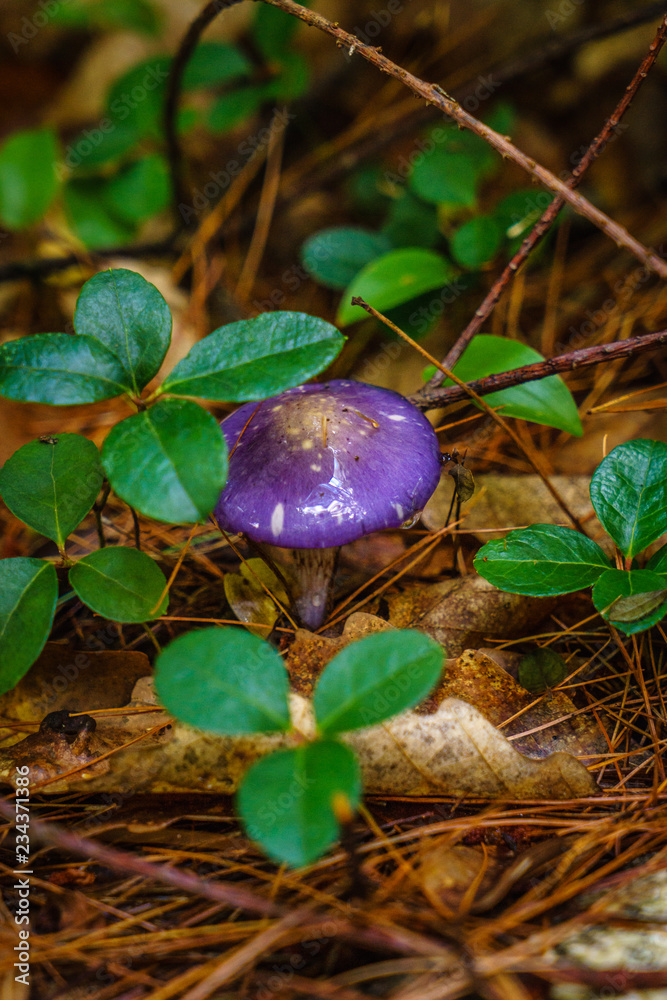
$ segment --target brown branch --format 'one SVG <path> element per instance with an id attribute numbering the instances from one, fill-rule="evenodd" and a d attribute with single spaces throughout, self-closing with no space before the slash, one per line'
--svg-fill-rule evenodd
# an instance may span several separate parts
<path id="1" fill-rule="evenodd" d="M 667 329 L 642 336 L 579 350 L 505 372 L 491 375 L 467 383 L 467 389 L 472 389 L 477 395 L 482 396 L 521 384 L 542 379 L 552 375 L 636 355 L 657 349 L 667 343 Z M 468 398 L 470 394 L 458 385 L 448 387 L 423 390 L 410 397 L 411 402 L 421 410 L 435 409 Z"/>
<path id="2" fill-rule="evenodd" d="M 360 297 L 352 297 L 352 304 L 360 306 L 375 318 L 385 324 L 430 362 L 435 363 L 445 377 L 453 381 L 460 392 L 473 401 L 509 436 L 525 457 L 554 499 L 578 531 L 584 534 L 588 534 L 579 519 L 553 485 L 536 460 L 535 455 L 529 451 L 513 427 L 476 392 L 472 383 L 465 384 L 455 373 L 447 369 L 392 321 L 367 303 Z"/>
<path id="3" fill-rule="evenodd" d="M 228 905 L 232 908 L 239 908 L 269 916 L 283 915 L 284 910 L 275 903 L 238 886 L 202 879 L 171 866 L 153 864 L 126 852 L 118 850 L 77 834 L 70 833 L 55 824 L 32 818 L 30 823 L 31 835 L 35 840 L 75 855 L 94 860 L 116 871 L 133 873 L 147 879 L 172 886 L 176 889 Z M 16 808 L 7 800 L 0 797 L 0 813 L 11 822 L 16 821 Z"/>
<path id="4" fill-rule="evenodd" d="M 391 61 L 377 49 L 364 43 L 323 16 L 307 9 L 291 0 L 262 0 L 294 16 L 334 38 L 339 45 L 361 56 L 378 69 L 398 80 L 416 95 L 436 107 L 460 126 L 469 130 L 483 139 L 502 156 L 514 162 L 542 185 L 560 196 L 579 214 L 586 218 L 619 245 L 623 246 L 647 267 L 663 278 L 667 278 L 667 264 L 659 255 L 647 248 L 624 228 L 515 146 L 512 142 L 471 115 L 437 85 L 427 83 Z"/>
<path id="5" fill-rule="evenodd" d="M 552 226 L 565 203 L 563 197 L 557 197 L 548 207 L 493 285 L 470 321 L 444 359 L 443 366 L 453 368 L 474 336 L 479 332 L 483 324 L 494 308 L 503 292 L 533 250 Z M 664 15 L 661 23 L 645 57 L 616 107 L 573 171 L 566 185 L 573 189 L 579 184 L 583 176 L 595 159 L 602 153 L 610 139 L 615 135 L 620 121 L 655 62 L 667 36 L 667 15 Z M 420 392 L 424 393 L 442 383 L 442 376 L 438 371 Z"/>
<path id="6" fill-rule="evenodd" d="M 164 113 L 164 126 L 176 218 L 181 227 L 185 227 L 186 223 L 181 208 L 188 205 L 189 195 L 185 183 L 183 150 L 178 133 L 178 105 L 185 69 L 204 31 L 220 12 L 237 4 L 242 0 L 211 0 L 189 26 L 172 62 L 168 79 Z"/>

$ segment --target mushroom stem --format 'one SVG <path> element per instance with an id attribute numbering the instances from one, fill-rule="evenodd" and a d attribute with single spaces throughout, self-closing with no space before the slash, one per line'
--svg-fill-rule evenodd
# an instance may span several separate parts
<path id="1" fill-rule="evenodd" d="M 293 596 L 293 607 L 300 622 L 311 630 L 317 629 L 322 623 L 329 609 L 330 600 L 330 584 L 335 571 L 340 546 L 329 548 L 293 549 L 294 563 L 292 570 L 295 581 L 295 592 Z"/>

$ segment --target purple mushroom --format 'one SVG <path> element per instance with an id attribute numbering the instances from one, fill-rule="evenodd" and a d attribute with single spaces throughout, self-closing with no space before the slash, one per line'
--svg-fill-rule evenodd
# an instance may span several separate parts
<path id="1" fill-rule="evenodd" d="M 230 533 L 243 533 L 252 542 L 293 549 L 297 580 L 293 600 L 297 617 L 310 629 L 318 628 L 325 616 L 330 583 L 339 547 L 374 531 L 412 524 L 436 488 L 441 470 L 441 455 L 436 435 L 425 416 L 397 392 L 358 382 L 336 379 L 325 383 L 302 385 L 257 403 L 245 403 L 221 424 L 231 454 L 228 481 L 214 512 L 219 526 Z"/>

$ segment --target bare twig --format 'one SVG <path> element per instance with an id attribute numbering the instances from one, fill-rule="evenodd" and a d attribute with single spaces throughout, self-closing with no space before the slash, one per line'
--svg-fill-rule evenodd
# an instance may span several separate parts
<path id="1" fill-rule="evenodd" d="M 504 158 L 511 160 L 542 185 L 560 196 L 579 214 L 586 218 L 619 245 L 624 247 L 647 267 L 663 278 L 667 278 L 667 264 L 658 254 L 647 248 L 624 228 L 550 172 L 520 150 L 508 139 L 480 121 L 466 111 L 437 85 L 427 83 L 391 61 L 376 48 L 367 44 L 321 15 L 305 8 L 291 0 L 263 0 L 272 6 L 285 11 L 334 38 L 338 44 L 361 56 L 378 69 L 398 80 L 416 95 L 434 106 L 460 126 L 469 130 L 483 139 Z"/>
<path id="2" fill-rule="evenodd" d="M 536 461 L 534 455 L 529 452 L 512 426 L 498 413 L 489 406 L 470 385 L 465 383 L 456 375 L 434 359 L 422 346 L 417 343 L 388 318 L 367 303 L 360 297 L 352 297 L 352 304 L 360 306 L 375 318 L 385 324 L 430 362 L 435 364 L 445 377 L 455 382 L 457 388 L 484 410 L 513 441 L 525 456 L 527 460 L 557 503 L 577 530 L 586 535 L 587 533 L 581 522 L 567 504 L 550 481 L 548 477 Z"/>
<path id="3" fill-rule="evenodd" d="M 223 903 L 233 908 L 239 908 L 269 916 L 281 915 L 284 911 L 276 904 L 240 887 L 199 878 L 170 866 L 153 864 L 126 852 L 121 851 L 85 837 L 71 833 L 54 824 L 31 818 L 31 833 L 35 840 L 79 856 L 95 860 L 115 871 L 135 873 L 143 878 L 170 885 L 177 889 Z M 0 814 L 12 822 L 16 819 L 15 807 L 5 799 L 0 798 Z"/>
<path id="4" fill-rule="evenodd" d="M 472 389 L 477 395 L 482 396 L 530 381 L 542 379 L 552 375 L 636 355 L 657 349 L 667 343 L 667 329 L 642 336 L 574 351 L 556 357 L 501 373 L 495 374 L 467 383 L 466 390 Z M 421 410 L 435 409 L 464 399 L 471 394 L 457 385 L 422 391 L 409 398 Z"/>
<path id="5" fill-rule="evenodd" d="M 553 200 L 493 285 L 471 320 L 443 360 L 444 367 L 453 368 L 472 339 L 479 331 L 514 276 L 536 246 L 552 226 L 565 202 L 560 196 Z M 649 48 L 649 52 L 643 60 L 621 99 L 601 130 L 572 172 L 566 186 L 573 189 L 577 186 L 592 163 L 602 153 L 610 139 L 616 135 L 620 121 L 655 62 L 667 36 L 667 15 L 665 15 Z M 420 392 L 425 393 L 442 383 L 442 374 L 437 372 Z"/>

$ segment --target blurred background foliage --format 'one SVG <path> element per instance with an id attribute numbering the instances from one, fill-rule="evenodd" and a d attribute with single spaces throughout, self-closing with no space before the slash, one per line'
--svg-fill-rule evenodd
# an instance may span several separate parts
<path id="1" fill-rule="evenodd" d="M 350 294 L 372 292 L 374 304 L 440 356 L 468 321 L 486 290 L 551 198 L 469 132 L 461 132 L 353 53 L 338 48 L 322 34 L 263 4 L 242 3 L 216 17 L 186 70 L 177 123 L 187 161 L 188 200 L 175 207 L 162 122 L 166 81 L 173 53 L 202 4 L 169 0 L 6 0 L 0 11 L 0 31 L 6 42 L 0 69 L 0 95 L 4 111 L 0 139 L 0 325 L 3 339 L 34 331 L 69 328 L 74 293 L 94 270 L 121 262 L 157 280 L 173 305 L 186 292 L 184 340 L 177 353 L 214 327 L 270 309 L 301 310 L 348 326 L 353 334 L 340 364 L 346 373 L 410 393 L 419 384 L 424 364 L 418 357 L 391 361 L 391 337 L 349 305 Z M 338 0 L 322 12 L 415 74 L 438 84 L 543 165 L 566 178 L 615 105 L 648 47 L 659 14 L 583 44 L 567 41 L 640 13 L 645 6 L 607 0 L 378 0 L 362 3 Z M 660 328 L 667 304 L 660 284 L 583 220 L 566 211 L 490 319 L 486 333 L 522 340 L 545 355 Z M 646 243 L 667 248 L 665 201 L 667 193 L 667 61 L 663 53 L 613 141 L 587 175 L 581 191 Z M 28 259 L 40 285 L 16 279 L 11 263 Z M 72 267 L 40 271 L 40 262 L 64 257 Z M 551 47 L 565 42 L 565 51 L 555 58 Z"/>

